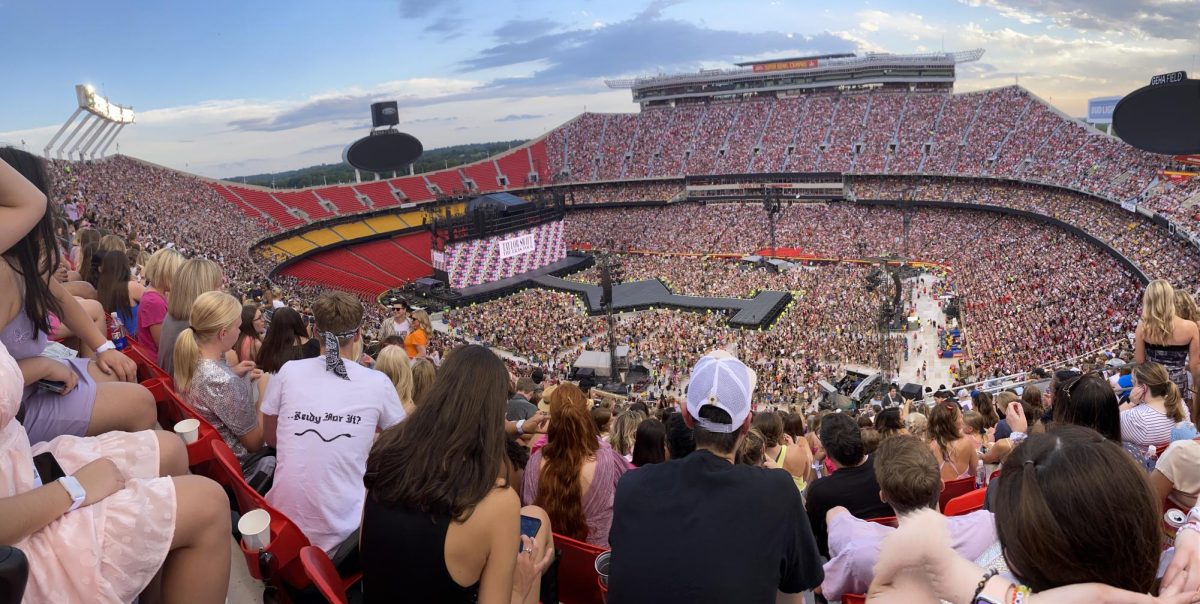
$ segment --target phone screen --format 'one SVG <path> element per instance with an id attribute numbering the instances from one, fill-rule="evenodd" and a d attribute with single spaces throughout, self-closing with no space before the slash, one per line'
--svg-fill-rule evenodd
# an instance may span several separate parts
<path id="1" fill-rule="evenodd" d="M 541 523 L 540 519 L 522 515 L 520 517 L 520 531 L 521 535 L 534 538 L 540 529 Z M 523 547 L 519 543 L 519 551 Z"/>

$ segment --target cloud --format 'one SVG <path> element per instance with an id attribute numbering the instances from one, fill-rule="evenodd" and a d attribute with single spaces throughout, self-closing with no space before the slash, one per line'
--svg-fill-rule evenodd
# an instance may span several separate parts
<path id="1" fill-rule="evenodd" d="M 458 0 L 399 0 L 398 7 L 401 18 L 411 20 L 433 20 L 424 27 L 423 32 L 441 35 L 445 39 L 452 39 L 460 36 L 466 20 L 458 16 L 463 13 Z"/>
<path id="2" fill-rule="evenodd" d="M 543 18 L 537 19 L 522 20 L 518 19 L 510 20 L 502 25 L 493 32 L 493 36 L 498 39 L 517 38 L 525 38 L 544 34 L 558 27 L 558 24 L 551 20 Z"/>
<path id="3" fill-rule="evenodd" d="M 451 100 L 462 93 L 478 87 L 481 83 L 476 81 L 427 78 L 420 78 L 384 83 L 369 90 L 357 89 L 314 96 L 299 102 L 274 104 L 273 111 L 247 118 L 230 120 L 229 126 L 236 130 L 270 132 L 289 130 L 326 122 L 360 119 L 369 112 L 369 105 L 373 102 L 384 100 L 396 100 L 401 108 L 413 108 Z"/>
<path id="4" fill-rule="evenodd" d="M 537 114 L 536 114 L 511 114 L 498 118 L 493 121 L 498 122 L 506 122 L 527 120 L 538 119 L 546 116 Z"/>
<path id="5" fill-rule="evenodd" d="M 581 28 L 542 34 L 519 40 L 502 40 L 459 64 L 459 71 L 466 73 L 482 70 L 527 65 L 531 72 L 522 77 L 511 77 L 495 82 L 501 88 L 533 87 L 590 81 L 596 83 L 602 78 L 662 71 L 698 69 L 706 60 L 727 63 L 730 59 L 766 53 L 797 54 L 808 52 L 839 52 L 856 50 L 858 45 L 844 37 L 827 32 L 809 36 L 778 31 L 750 32 L 716 29 L 677 19 L 663 18 L 663 10 L 679 2 L 671 0 L 657 0 L 634 17 L 595 28 Z"/>
<path id="6" fill-rule="evenodd" d="M 962 3 L 974 7 L 986 7 L 994 9 L 1003 16 L 1017 21 L 1026 25 L 1040 23 L 1043 21 L 1031 13 L 1022 11 L 1015 7 L 1007 5 L 999 0 L 958 0 Z"/>
<path id="7" fill-rule="evenodd" d="M 1015 16 L 1024 23 L 1040 21 L 1035 15 L 1045 18 L 1057 25 L 1087 31 L 1112 32 L 1134 32 L 1149 37 L 1171 40 L 1194 40 L 1200 27 L 1200 4 L 1192 0 L 967 0 L 968 4 L 975 6 L 987 6 L 995 9 L 1005 16 Z"/>
<path id="8" fill-rule="evenodd" d="M 301 154 L 323 154 L 334 149 L 339 152 L 346 148 L 346 144 L 327 144 L 329 145 L 324 145 L 307 149 L 301 152 Z"/>

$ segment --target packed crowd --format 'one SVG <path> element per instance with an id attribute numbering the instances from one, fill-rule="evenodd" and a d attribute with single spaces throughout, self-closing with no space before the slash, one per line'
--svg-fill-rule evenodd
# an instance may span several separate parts
<path id="1" fill-rule="evenodd" d="M 1137 201 L 1182 220 L 1191 230 L 1194 211 L 1180 205 L 1200 189 L 1194 180 L 1179 185 L 1161 179 L 1159 170 L 1170 165 L 1159 157 L 1144 153 L 1068 119 L 1020 86 L 956 95 L 929 92 L 822 95 L 646 110 L 635 116 L 585 114 L 550 133 L 547 143 L 554 173 L 569 172 L 571 181 L 583 182 L 612 178 L 677 177 L 690 174 L 833 170 L 869 174 L 938 174 L 1013 178 L 1075 189 L 1115 201 Z M 610 142 L 614 132 L 624 137 L 619 145 Z M 597 165 L 606 167 L 604 176 L 598 174 Z"/>
<path id="2" fill-rule="evenodd" d="M 558 602 L 559 587 L 596 589 L 572 572 L 548 573 L 569 538 L 609 552 L 601 580 L 613 602 L 776 602 L 806 590 L 829 602 L 864 593 L 878 602 L 1150 602 L 1150 592 L 1176 603 L 1200 598 L 1200 485 L 1192 376 L 1200 370 L 1200 314 L 1191 298 L 1159 279 L 1142 290 L 1102 252 L 1039 222 L 979 212 L 919 209 L 912 216 L 914 254 L 944 266 L 943 284 L 986 304 L 977 328 L 1038 347 L 1002 349 L 996 355 L 1036 364 L 1136 324 L 1133 358 L 1124 368 L 1055 373 L 1044 396 L 1033 385 L 996 394 L 938 391 L 928 407 L 901 400 L 893 387 L 856 411 L 819 410 L 810 385 L 860 353 L 868 333 L 846 318 L 869 313 L 879 296 L 857 286 L 863 271 L 846 263 L 804 267 L 777 275 L 702 256 L 621 256 L 630 278 L 659 277 L 681 292 L 737 296 L 768 288 L 792 290 L 800 301 L 772 331 L 736 332 L 722 327 L 720 315 L 651 311 L 622 317 L 615 334 L 605 334 L 571 296 L 533 291 L 447 315 L 451 334 L 551 360 L 578 345 L 603 347 L 608 337 L 630 344 L 635 359 L 654 366 L 661 390 L 652 402 L 591 393 L 538 368 L 513 369 L 485 346 L 440 344 L 426 312 L 396 304 L 380 321 L 365 318 L 363 301 L 343 292 L 294 291 L 310 321 L 269 288 L 246 305 L 223 263 L 139 233 L 159 246 L 134 278 L 127 263 L 132 241 L 109 233 L 102 239 L 96 284 L 83 278 L 92 265 L 57 268 L 71 254 L 56 236 L 59 204 L 36 156 L 0 149 L 0 280 L 0 473 L 11 478 L 0 487 L 0 544 L 19 547 L 30 562 L 24 595 L 31 601 L 222 603 L 228 594 L 232 534 L 259 570 L 300 554 L 272 531 L 291 526 L 313 545 L 317 564 L 364 580 L 352 587 L 369 602 Z M 670 238 L 650 242 L 681 250 L 763 244 L 746 207 L 695 206 L 655 211 L 601 210 L 572 214 L 570 230 L 580 242 L 604 229 L 620 248 L 632 248 L 635 223 L 667 231 Z M 899 249 L 900 210 L 841 204 L 818 213 L 795 207 L 780 216 L 782 237 L 828 257 L 875 255 Z M 155 397 L 137 381 L 138 366 L 109 339 L 104 313 L 129 306 L 138 321 L 127 336 L 140 350 L 157 348 L 178 402 L 203 419 L 219 461 L 191 467 L 185 441 L 193 427 L 159 430 Z M 213 478 L 236 492 L 259 491 L 271 508 L 264 529 Z M 363 354 L 366 329 L 384 337 L 373 357 Z M 274 572 L 268 588 L 299 582 L 294 573 Z M 1039 259 L 1035 252 L 1053 247 L 1062 259 Z M 1141 293 L 1141 318 L 1131 318 Z M 1035 304 L 1045 298 L 1060 314 Z"/>
<path id="3" fill-rule="evenodd" d="M 855 199 L 912 199 L 969 203 L 1013 208 L 1055 218 L 1077 227 L 1107 244 L 1135 263 L 1151 278 L 1160 277 L 1189 288 L 1200 286 L 1197 269 L 1200 265 L 1200 252 L 1192 245 L 1169 234 L 1146 217 L 1115 205 L 1100 202 L 1089 196 L 1060 189 L 1033 185 L 1023 185 L 987 180 L 969 180 L 928 177 L 919 179 L 888 177 L 873 178 L 861 177 L 851 181 L 849 189 Z"/>
<path id="4" fill-rule="evenodd" d="M 231 284 L 245 289 L 263 284 L 272 265 L 264 258 L 251 255 L 248 246 L 267 234 L 261 226 L 237 213 L 211 189 L 195 178 L 177 171 L 161 168 L 123 156 L 115 156 L 98 162 L 71 162 L 51 159 L 48 168 L 52 189 L 62 201 L 70 222 L 117 234 L 151 252 L 164 247 L 173 247 L 185 255 L 200 255 L 221 264 Z"/>
<path id="5" fill-rule="evenodd" d="M 983 374 L 1011 372 L 1093 350 L 1127 336 L 1131 332 L 1138 284 L 1129 272 L 1101 250 L 1063 232 L 1025 219 L 984 213 L 926 209 L 913 212 L 908 247 L 912 258 L 945 266 L 945 293 L 965 296 L 969 350 Z M 568 242 L 601 245 L 611 239 L 616 250 L 636 248 L 656 252 L 751 251 L 766 247 L 764 217 L 756 206 L 722 205 L 660 209 L 653 212 L 631 209 L 597 210 L 568 217 Z M 854 277 L 815 270 L 795 270 L 778 275 L 740 268 L 734 262 L 670 256 L 626 257 L 627 273 L 638 278 L 661 278 L 678 293 L 742 297 L 762 288 L 800 292 L 797 303 L 801 312 L 790 311 L 771 331 L 781 333 L 782 341 L 766 343 L 766 348 L 803 336 L 792 332 L 821 319 L 806 314 L 825 305 L 807 299 L 811 292 L 861 292 L 862 270 Z M 797 206 L 783 211 L 777 222 L 778 245 L 799 248 L 817 259 L 863 258 L 904 252 L 902 210 L 841 204 L 817 211 Z M 874 303 L 865 300 L 845 316 L 865 317 Z M 1048 257 L 1040 251 L 1050 246 L 1063 252 Z M 860 359 L 868 355 L 842 350 L 846 358 Z M 1064 317 L 1080 317 L 1066 330 Z M 1088 284 L 1085 295 L 1079 295 L 1078 284 Z M 846 300 L 838 300 L 832 308 L 846 307 Z"/>
<path id="6" fill-rule="evenodd" d="M 668 201 L 683 191 L 683 184 L 679 181 L 661 181 L 639 182 L 629 182 L 580 187 L 570 187 L 565 192 L 567 204 L 605 203 L 635 201 Z"/>

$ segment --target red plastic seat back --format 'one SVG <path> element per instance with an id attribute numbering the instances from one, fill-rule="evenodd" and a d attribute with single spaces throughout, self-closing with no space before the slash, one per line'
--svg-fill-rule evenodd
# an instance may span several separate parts
<path id="1" fill-rule="evenodd" d="M 256 509 L 265 509 L 271 515 L 270 542 L 265 551 L 270 553 L 274 558 L 268 569 L 271 581 L 283 581 L 297 588 L 307 587 L 310 583 L 299 557 L 301 548 L 311 545 L 308 539 L 294 522 L 268 504 L 264 497 L 251 488 L 242 476 L 241 466 L 232 450 L 219 439 L 211 444 L 213 453 L 215 481 L 230 488 L 234 494 L 239 512 L 244 514 Z M 245 557 L 251 576 L 259 580 L 264 580 L 262 570 L 259 566 L 259 552 L 248 550 L 240 540 L 238 545 Z"/>
<path id="2" fill-rule="evenodd" d="M 971 476 L 959 479 L 944 482 L 943 489 L 939 497 L 939 510 L 944 511 L 948 502 L 975 489 L 975 477 Z"/>
<path id="3" fill-rule="evenodd" d="M 552 534 L 556 549 L 561 551 L 558 574 L 558 599 L 563 604 L 604 604 L 598 581 L 599 576 L 595 569 L 595 561 L 598 555 L 607 550 L 557 534 Z"/>
<path id="4" fill-rule="evenodd" d="M 208 472 L 202 467 L 213 458 L 212 442 L 222 440 L 212 424 L 199 415 L 174 392 L 169 381 L 162 378 L 153 378 L 142 383 L 151 393 L 156 402 L 159 423 L 164 430 L 171 431 L 176 423 L 184 419 L 197 419 L 200 423 L 197 441 L 187 445 L 189 465 L 200 474 L 208 476 Z"/>
<path id="5" fill-rule="evenodd" d="M 348 604 L 346 593 L 342 586 L 342 580 L 331 561 L 325 552 L 319 548 L 310 545 L 300 549 L 300 557 L 303 568 L 307 576 L 326 600 L 332 604 Z"/>
<path id="6" fill-rule="evenodd" d="M 857 594 L 843 594 L 841 600 L 842 604 L 866 604 L 866 596 Z"/>
<path id="7" fill-rule="evenodd" d="M 945 505 L 944 514 L 947 516 L 958 516 L 968 514 L 983 509 L 984 503 L 986 497 L 987 487 L 983 487 L 952 499 Z"/>
<path id="8" fill-rule="evenodd" d="M 872 522 L 891 527 L 896 528 L 898 527 L 898 522 L 897 517 L 893 516 L 887 517 L 879 517 L 875 518 L 867 519 L 868 522 Z"/>
<path id="9" fill-rule="evenodd" d="M 136 363 L 137 367 L 138 382 L 143 382 L 147 380 L 159 378 L 164 378 L 170 381 L 172 377 L 164 370 L 156 365 L 156 359 L 151 359 L 146 355 L 146 351 L 131 342 L 122 352 L 128 357 Z"/>

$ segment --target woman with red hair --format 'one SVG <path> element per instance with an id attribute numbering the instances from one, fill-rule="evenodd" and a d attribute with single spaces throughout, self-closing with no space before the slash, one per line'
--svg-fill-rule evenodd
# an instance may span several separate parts
<path id="1" fill-rule="evenodd" d="M 601 547 L 608 548 L 608 535 L 612 520 L 613 499 L 617 482 L 627 469 L 627 464 L 600 436 L 592 419 L 588 399 L 577 386 L 567 383 L 556 388 L 550 398 L 550 421 L 547 444 L 533 454 L 528 463 L 522 494 L 523 504 L 540 506 L 547 512 L 556 533 Z"/>

